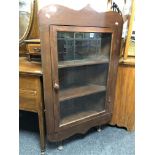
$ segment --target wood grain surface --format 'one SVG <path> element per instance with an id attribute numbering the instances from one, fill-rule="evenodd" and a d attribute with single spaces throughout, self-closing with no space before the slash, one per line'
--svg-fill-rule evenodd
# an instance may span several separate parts
<path id="1" fill-rule="evenodd" d="M 135 67 L 132 65 L 120 65 L 118 71 L 117 82 L 116 87 L 115 100 L 114 104 L 113 115 L 112 120 L 110 124 L 119 126 L 120 127 L 125 127 L 130 131 L 134 130 L 135 124 Z"/>
<path id="2" fill-rule="evenodd" d="M 19 73 L 22 74 L 31 74 L 35 75 L 42 76 L 42 71 L 41 62 L 35 62 L 31 61 L 33 62 L 26 61 L 28 60 L 24 57 L 20 57 L 19 60 Z"/>
<path id="3" fill-rule="evenodd" d="M 59 5 L 48 5 L 40 10 L 38 14 L 39 16 L 39 24 L 41 47 L 41 51 L 43 74 L 44 95 L 45 109 L 45 113 L 47 125 L 47 136 L 49 141 L 59 141 L 77 133 L 85 133 L 89 128 L 103 124 L 110 122 L 113 105 L 115 93 L 116 80 L 117 74 L 118 64 L 121 41 L 121 37 L 123 22 L 122 16 L 115 12 L 110 11 L 108 12 L 98 12 L 89 6 L 87 6 L 80 10 L 75 10 Z M 110 56 L 109 65 L 108 77 L 107 82 L 107 89 L 105 105 L 105 110 L 100 113 L 98 111 L 97 115 L 88 117 L 72 123 L 60 126 L 60 110 L 59 95 L 59 90 L 54 87 L 55 85 L 59 85 L 58 69 L 57 44 L 57 31 L 63 31 L 67 31 L 74 32 L 72 31 L 81 32 L 96 32 L 107 33 L 107 31 L 111 30 L 112 36 Z M 50 8 L 55 8 L 54 11 Z"/>

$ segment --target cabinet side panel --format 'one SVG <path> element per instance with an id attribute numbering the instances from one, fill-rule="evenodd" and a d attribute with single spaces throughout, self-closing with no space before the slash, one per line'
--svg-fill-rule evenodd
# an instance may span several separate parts
<path id="1" fill-rule="evenodd" d="M 54 122 L 53 105 L 53 95 L 52 90 L 53 92 L 52 85 L 52 72 L 51 61 L 51 57 L 49 39 L 49 28 L 48 26 L 46 27 L 42 27 L 40 28 L 41 46 L 41 55 L 42 61 L 43 79 L 44 96 L 45 110 L 46 124 L 47 130 L 47 134 L 51 134 L 54 130 Z"/>
<path id="2" fill-rule="evenodd" d="M 135 70 L 134 66 L 119 66 L 117 81 L 115 97 L 114 107 L 113 111 L 113 115 L 112 119 L 111 124 L 115 125 L 116 124 L 121 127 L 126 127 L 129 131 L 134 130 L 134 125 L 135 119 L 134 121 L 135 113 Z"/>

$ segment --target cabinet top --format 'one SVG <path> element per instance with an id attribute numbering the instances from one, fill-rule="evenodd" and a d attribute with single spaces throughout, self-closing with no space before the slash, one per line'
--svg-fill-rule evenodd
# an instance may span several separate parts
<path id="1" fill-rule="evenodd" d="M 40 31 L 44 30 L 42 29 L 49 26 L 50 25 L 57 25 L 80 26 L 85 27 L 83 26 L 102 27 L 112 27 L 114 28 L 119 27 L 121 31 L 123 23 L 123 19 L 121 15 L 118 13 L 112 11 L 104 12 L 98 12 L 93 8 L 89 5 L 87 5 L 83 8 L 81 10 L 77 10 L 61 5 L 56 4 L 52 4 L 44 7 L 40 10 L 38 14 L 39 16 L 39 21 Z"/>
<path id="2" fill-rule="evenodd" d="M 33 74 L 31 75 L 35 74 L 34 75 L 42 76 L 42 70 L 41 63 L 40 62 L 36 62 L 32 61 L 30 62 L 24 57 L 20 57 L 19 60 L 19 73 L 22 74 Z"/>

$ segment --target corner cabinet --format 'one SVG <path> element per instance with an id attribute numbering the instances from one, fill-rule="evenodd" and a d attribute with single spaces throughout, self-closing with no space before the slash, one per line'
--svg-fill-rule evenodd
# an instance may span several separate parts
<path id="1" fill-rule="evenodd" d="M 41 41 L 41 50 L 43 73 L 44 94 L 45 110 L 47 130 L 47 136 L 49 141 L 60 141 L 77 133 L 84 133 L 92 127 L 108 123 L 111 119 L 114 99 L 117 71 L 119 55 L 122 26 L 123 21 L 121 16 L 115 12 L 98 13 L 88 6 L 79 11 L 73 10 L 63 6 L 57 5 L 49 5 L 39 11 L 39 22 Z M 55 8 L 53 13 L 51 8 Z"/>

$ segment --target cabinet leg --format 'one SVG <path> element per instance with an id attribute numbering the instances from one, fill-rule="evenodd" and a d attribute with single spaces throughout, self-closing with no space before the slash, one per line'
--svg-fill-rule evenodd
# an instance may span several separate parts
<path id="1" fill-rule="evenodd" d="M 39 126 L 40 137 L 40 141 L 41 153 L 44 154 L 45 152 L 45 132 L 44 119 L 44 114 L 42 109 L 38 112 Z"/>
<path id="2" fill-rule="evenodd" d="M 41 150 L 41 155 L 45 155 L 45 150 Z"/>
<path id="3" fill-rule="evenodd" d="M 101 132 L 101 126 L 98 126 L 97 131 L 97 132 Z"/>
<path id="4" fill-rule="evenodd" d="M 61 140 L 59 143 L 58 141 L 58 148 L 56 148 L 60 151 L 63 150 L 63 145 Z"/>

